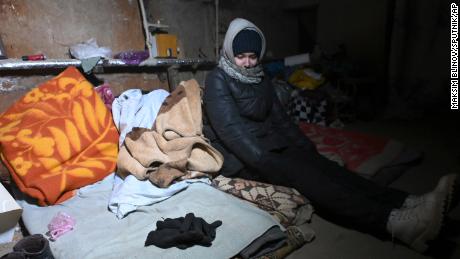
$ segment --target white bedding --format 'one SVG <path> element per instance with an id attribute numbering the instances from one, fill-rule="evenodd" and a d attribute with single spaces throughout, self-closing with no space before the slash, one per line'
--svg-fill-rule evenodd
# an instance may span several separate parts
<path id="1" fill-rule="evenodd" d="M 194 182 L 201 182 L 209 185 L 212 182 L 207 178 L 201 178 L 184 180 L 174 183 L 166 188 L 158 188 L 149 181 L 140 181 L 134 175 L 129 175 L 123 180 L 115 174 L 114 184 L 110 198 L 108 208 L 120 219 L 121 219 L 141 206 L 147 206 L 164 200 L 181 191 Z"/>
<path id="2" fill-rule="evenodd" d="M 237 254 L 254 240 L 273 226 L 279 226 L 283 229 L 269 214 L 243 201 L 203 183 L 193 183 L 186 189 L 161 202 L 148 206 L 144 206 L 122 219 L 118 219 L 107 208 L 113 182 L 113 174 L 99 182 L 81 189 L 77 196 L 61 204 L 47 207 L 40 207 L 32 204 L 19 197 L 18 202 L 23 208 L 23 221 L 30 234 L 44 234 L 48 231 L 47 225 L 58 212 L 62 211 L 67 213 L 76 219 L 75 229 L 58 238 L 56 242 L 50 242 L 51 248 L 55 257 L 68 259 L 75 258 L 201 258 L 229 258 Z M 189 212 L 193 212 L 197 217 L 201 217 L 209 223 L 220 220 L 224 223 L 217 229 L 216 236 L 211 247 L 194 246 L 184 250 L 175 248 L 163 249 L 153 246 L 144 247 L 145 240 L 149 232 L 155 229 L 156 221 L 166 218 L 174 218 L 184 216 Z"/>

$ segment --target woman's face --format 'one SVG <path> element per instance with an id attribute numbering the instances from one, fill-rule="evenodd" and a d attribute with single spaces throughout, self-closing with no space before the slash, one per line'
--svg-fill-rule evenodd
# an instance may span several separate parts
<path id="1" fill-rule="evenodd" d="M 257 65 L 258 61 L 258 58 L 256 54 L 252 52 L 247 52 L 249 53 L 242 53 L 235 56 L 234 59 L 236 65 L 243 68 L 251 68 Z"/>

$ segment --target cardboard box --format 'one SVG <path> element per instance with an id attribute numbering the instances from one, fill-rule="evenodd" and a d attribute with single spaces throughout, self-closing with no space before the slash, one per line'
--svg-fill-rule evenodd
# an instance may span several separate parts
<path id="1" fill-rule="evenodd" d="M 0 182 L 0 234 L 5 232 L 15 227 L 22 213 L 22 208 L 18 205 L 14 199 Z"/>
<path id="2" fill-rule="evenodd" d="M 151 41 L 152 49 L 151 57 L 160 58 L 177 58 L 178 54 L 177 51 L 177 38 L 175 35 L 162 33 L 163 34 L 156 34 L 151 37 Z"/>

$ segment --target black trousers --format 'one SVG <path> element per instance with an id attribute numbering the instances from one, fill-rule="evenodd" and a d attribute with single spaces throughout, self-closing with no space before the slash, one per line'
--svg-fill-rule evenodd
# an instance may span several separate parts
<path id="1" fill-rule="evenodd" d="M 285 149 L 268 152 L 257 166 L 241 173 L 237 177 L 263 181 L 271 184 L 292 187 L 298 191 L 311 201 L 319 215 L 339 223 L 353 227 L 363 231 L 375 234 L 385 234 L 387 220 L 392 209 L 401 207 L 408 194 L 398 190 L 379 185 L 352 172 L 319 154 L 314 148 L 308 150 L 295 147 L 289 147 Z"/>

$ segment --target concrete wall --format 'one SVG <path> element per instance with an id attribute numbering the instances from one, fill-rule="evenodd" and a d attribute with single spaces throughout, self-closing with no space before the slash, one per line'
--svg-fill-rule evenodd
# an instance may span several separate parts
<path id="1" fill-rule="evenodd" d="M 23 55 L 42 53 L 49 58 L 69 58 L 68 50 L 71 45 L 95 38 L 100 46 L 105 46 L 111 48 L 113 53 L 129 50 L 143 50 L 145 41 L 141 21 L 138 0 L 0 0 L 0 33 L 9 58 L 19 58 Z M 19 71 L 0 71 L 0 112 L 33 87 L 45 81 L 63 70 L 49 69 L 51 70 Z M 98 78 L 109 83 L 117 95 L 125 89 L 134 88 L 148 89 L 161 88 L 167 88 L 167 82 L 159 80 L 157 73 L 153 73 L 144 69 L 131 70 L 127 71 L 115 71 L 97 75 Z"/>
<path id="2" fill-rule="evenodd" d="M 449 25 L 450 1 L 444 0 L 401 0 L 397 2 L 393 30 L 390 75 L 390 85 L 392 89 L 393 97 L 408 109 L 420 111 L 427 110 L 434 110 L 449 111 L 450 107 L 449 66 Z"/>
<path id="3" fill-rule="evenodd" d="M 424 112 L 436 110 L 447 111 L 449 106 L 448 77 L 449 65 L 449 33 L 449 0 L 378 0 L 374 1 L 358 0 L 318 0 L 318 25 L 317 32 L 318 42 L 326 51 L 333 51 L 336 46 L 342 43 L 347 47 L 349 55 L 352 61 L 359 65 L 362 72 L 376 78 L 378 84 L 373 91 L 377 96 L 378 105 L 388 104 L 388 116 L 393 117 L 405 113 L 404 118 L 422 116 Z M 388 98 L 388 102 L 380 100 Z"/>
<path id="4" fill-rule="evenodd" d="M 0 22 L 2 38 L 6 46 L 8 55 L 14 57 L 41 52 L 52 58 L 67 58 L 69 45 L 95 37 L 100 45 L 111 47 L 114 52 L 131 49 L 144 49 L 144 40 L 138 2 L 134 0 L 94 0 L 37 0 L 33 1 L 21 0 L 2 0 L 0 12 L 2 16 Z M 246 18 L 260 27 L 266 36 L 267 42 L 266 59 L 275 59 L 299 53 L 299 19 L 294 11 L 314 5 L 318 6 L 317 11 L 317 27 L 314 36 L 325 49 L 330 50 L 342 42 L 348 47 L 350 56 L 356 61 L 373 72 L 382 70 L 383 33 L 385 0 L 372 4 L 362 0 L 352 0 L 344 2 L 337 0 L 282 1 L 278 0 L 220 0 L 219 5 L 218 42 L 217 46 L 221 46 L 228 24 L 236 17 Z M 169 26 L 169 32 L 179 37 L 180 57 L 197 57 L 216 60 L 216 33 L 215 0 L 144 0 L 149 22 L 159 21 Z M 119 83 L 133 87 L 140 83 L 140 88 L 157 83 L 152 81 L 144 81 L 145 76 L 130 75 L 132 76 L 113 78 Z M 180 74 L 182 80 L 194 77 L 203 85 L 206 72 L 184 72 Z M 303 23 L 310 21 L 303 19 Z"/>
<path id="5" fill-rule="evenodd" d="M 219 0 L 218 46 L 220 47 L 228 25 L 233 18 L 238 17 L 249 19 L 262 29 L 267 39 L 267 59 L 275 59 L 299 53 L 299 21 L 295 11 L 315 6 L 317 14 L 316 22 L 317 26 L 313 36 L 325 51 L 332 52 L 341 44 L 346 45 L 350 59 L 358 65 L 362 73 L 375 77 L 380 84 L 374 88 L 383 96 L 386 95 L 384 82 L 388 57 L 394 70 L 390 72 L 392 85 L 407 99 L 414 93 L 427 97 L 443 98 L 446 90 L 441 86 L 446 80 L 448 52 L 446 51 L 448 22 L 442 14 L 449 11 L 439 12 L 440 6 L 447 6 L 448 0 L 396 0 L 396 10 L 400 15 L 395 17 L 393 35 L 388 35 L 387 30 L 392 22 L 387 20 L 392 10 L 387 9 L 392 0 L 379 0 L 373 1 L 357 0 Z M 92 37 L 96 38 L 101 46 L 110 46 L 114 52 L 130 49 L 144 49 L 144 38 L 137 0 L 3 0 L 0 3 L 0 32 L 8 54 L 13 57 L 40 52 L 44 52 L 49 57 L 67 57 L 68 47 L 72 44 L 84 41 Z M 179 37 L 180 57 L 197 57 L 216 60 L 216 28 L 214 0 L 144 0 L 149 22 L 158 20 L 170 26 L 169 31 Z M 155 75 L 147 73 L 151 78 L 130 73 L 123 77 L 112 78 L 122 85 L 146 87 L 157 83 Z M 206 71 L 180 73 L 181 79 L 197 78 L 200 83 L 204 82 Z M 389 36 L 393 37 L 390 56 L 386 53 L 386 45 Z M 19 87 L 33 87 L 33 83 L 28 81 Z M 399 10 L 401 2 L 406 3 L 406 10 Z M 302 23 L 315 22 L 311 19 L 301 19 Z M 422 97 L 419 102 L 428 102 Z"/>
<path id="6" fill-rule="evenodd" d="M 386 0 L 371 1 L 365 0 L 350 0 L 346 1 L 336 0 L 320 0 L 318 8 L 318 22 L 317 35 L 319 44 L 326 52 L 334 52 L 339 44 L 344 44 L 352 61 L 356 63 L 365 73 L 381 78 L 385 69 L 384 65 L 386 57 L 384 52 L 385 48 L 387 4 Z"/>
<path id="7" fill-rule="evenodd" d="M 115 53 L 129 49 L 144 50 L 143 34 L 138 6 L 138 2 L 134 0 L 36 0 L 1 0 L 0 5 L 0 31 L 8 56 L 12 58 L 19 58 L 23 55 L 42 53 L 49 58 L 69 58 L 68 50 L 71 45 L 85 41 L 91 38 L 95 38 L 100 46 L 107 46 Z"/>
<path id="8" fill-rule="evenodd" d="M 195 0 L 191 1 L 183 0 L 147 0 L 144 1 L 148 19 L 149 22 L 155 22 L 159 20 L 161 23 L 169 26 L 168 33 L 177 35 L 180 49 L 179 57 L 186 57 L 195 58 L 197 57 L 214 59 L 214 20 L 214 1 L 199 1 Z"/>
<path id="9" fill-rule="evenodd" d="M 180 49 L 179 58 L 200 58 L 207 59 L 212 61 L 216 60 L 215 53 L 215 9 L 213 0 L 144 0 L 147 16 L 147 20 L 152 23 L 159 21 L 161 24 L 168 25 L 168 33 L 178 36 L 178 46 Z M 197 71 L 183 71 L 178 74 L 179 80 L 187 80 L 191 78 L 195 78 L 203 86 L 207 71 L 199 70 Z"/>
<path id="10" fill-rule="evenodd" d="M 181 52 L 184 57 L 203 57 L 215 59 L 215 48 L 216 44 L 215 29 L 215 7 L 214 0 L 156 0 L 154 1 L 146 1 L 146 9 L 148 9 L 149 21 L 153 22 L 158 20 L 170 26 L 169 32 L 178 35 Z M 221 0 L 219 3 L 218 47 L 222 45 L 224 35 L 231 20 L 237 17 L 245 18 L 255 23 L 264 33 L 267 39 L 267 58 L 277 58 L 289 55 L 296 54 L 297 48 L 297 24 L 295 18 L 283 10 L 283 6 L 282 1 L 272 1 L 226 0 Z"/>

